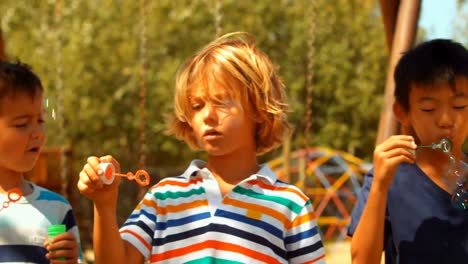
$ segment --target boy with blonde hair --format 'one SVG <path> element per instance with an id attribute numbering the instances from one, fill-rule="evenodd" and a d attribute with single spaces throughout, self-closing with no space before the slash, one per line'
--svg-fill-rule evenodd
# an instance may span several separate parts
<path id="1" fill-rule="evenodd" d="M 298 188 L 279 180 L 276 174 L 265 164 L 258 164 L 257 156 L 279 146 L 290 131 L 286 113 L 288 109 L 283 85 L 268 57 L 255 47 L 253 37 L 245 33 L 232 33 L 214 40 L 186 61 L 177 73 L 175 89 L 175 113 L 168 123 L 169 131 L 195 149 L 207 151 L 208 161 L 194 160 L 182 175 L 163 179 L 149 191 L 119 231 L 116 222 L 117 182 L 106 188 L 99 179 L 103 173 L 99 163 L 111 161 L 118 170 L 118 163 L 112 156 L 90 157 L 80 174 L 78 187 L 83 194 L 94 200 L 95 213 L 94 230 L 94 246 L 97 263 L 141 263 L 149 259 L 151 263 L 167 262 L 174 263 L 214 263 L 220 261 L 235 263 L 324 263 L 324 250 L 311 202 Z"/>

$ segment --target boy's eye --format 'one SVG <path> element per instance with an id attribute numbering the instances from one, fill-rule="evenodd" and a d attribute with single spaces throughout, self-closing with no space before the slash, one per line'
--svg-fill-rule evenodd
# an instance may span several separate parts
<path id="1" fill-rule="evenodd" d="M 457 110 L 461 110 L 465 108 L 467 106 L 465 105 L 462 105 L 458 106 L 454 106 L 453 108 Z"/>
<path id="2" fill-rule="evenodd" d="M 22 123 L 20 124 L 15 124 L 14 127 L 19 128 L 23 128 L 27 126 L 27 123 Z"/>
<path id="3" fill-rule="evenodd" d="M 424 108 L 422 109 L 421 110 L 421 111 L 426 112 L 431 112 L 435 110 L 432 108 Z"/>
<path id="4" fill-rule="evenodd" d="M 191 106 L 192 110 L 200 110 L 202 108 L 202 104 L 196 103 L 198 104 L 192 104 Z"/>

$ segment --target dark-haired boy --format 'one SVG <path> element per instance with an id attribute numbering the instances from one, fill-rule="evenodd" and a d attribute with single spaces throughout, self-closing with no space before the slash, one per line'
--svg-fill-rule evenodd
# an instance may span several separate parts
<path id="1" fill-rule="evenodd" d="M 425 148 L 417 149 L 417 145 L 427 145 L 438 142 L 444 138 L 449 138 L 453 143 L 452 153 L 459 164 L 466 166 L 468 155 L 461 150 L 468 134 L 468 50 L 460 44 L 450 40 L 436 39 L 418 45 L 404 54 L 395 68 L 395 102 L 393 108 L 395 114 L 402 127 L 412 135 L 394 135 L 376 147 L 374 154 L 374 167 L 365 178 L 365 183 L 359 195 L 358 202 L 353 212 L 352 219 L 348 232 L 352 236 L 351 251 L 353 263 L 379 263 L 384 249 L 387 263 L 468 263 L 468 210 L 461 210 L 454 207 L 450 199 L 454 191 L 452 186 L 445 181 L 448 167 L 451 163 L 447 154 L 442 151 Z"/>
<path id="2" fill-rule="evenodd" d="M 43 107 L 43 87 L 40 80 L 27 64 L 19 63 L 12 63 L 0 60 L 0 199 L 3 203 L 3 207 L 0 207 L 0 263 L 46 263 L 58 261 L 69 264 L 82 262 L 82 256 L 79 244 L 79 237 L 78 228 L 69 202 L 61 196 L 24 179 L 24 173 L 30 171 L 35 165 L 38 159 L 46 137 Z M 48 227 L 54 224 L 65 224 L 68 232 L 58 235 L 49 244 L 48 233 Z M 65 257 L 67 260 L 58 260 Z"/>

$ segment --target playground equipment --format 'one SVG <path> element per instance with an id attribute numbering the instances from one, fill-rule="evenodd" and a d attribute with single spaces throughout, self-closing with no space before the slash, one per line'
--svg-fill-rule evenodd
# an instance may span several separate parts
<path id="1" fill-rule="evenodd" d="M 303 190 L 305 194 L 309 196 L 315 209 L 320 228 L 323 233 L 323 237 L 326 242 L 343 240 L 346 236 L 346 228 L 350 221 L 351 212 L 357 200 L 357 194 L 360 189 L 364 175 L 370 167 L 370 164 L 352 155 L 345 152 L 324 147 L 309 147 L 292 152 L 288 162 L 282 157 L 270 161 L 269 164 L 282 180 L 290 182 Z M 288 174 L 284 165 L 289 163 L 289 179 L 285 176 Z"/>
<path id="2" fill-rule="evenodd" d="M 407 50 L 413 46 L 416 38 L 421 4 L 420 0 L 409 1 L 387 0 L 379 0 L 384 26 L 387 45 L 390 56 L 386 82 L 385 86 L 384 103 L 381 114 L 377 134 L 376 145 L 383 142 L 387 138 L 394 134 L 397 134 L 400 129 L 405 134 L 409 134 L 411 131 L 404 131 L 404 127 L 399 127 L 392 110 L 393 100 L 393 95 L 395 83 L 393 77 L 395 67 L 402 54 Z"/>

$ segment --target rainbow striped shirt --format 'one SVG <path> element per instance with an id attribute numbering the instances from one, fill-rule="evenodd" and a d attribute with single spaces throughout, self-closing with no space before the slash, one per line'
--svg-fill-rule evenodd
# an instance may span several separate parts
<path id="1" fill-rule="evenodd" d="M 152 263 L 162 262 L 183 263 L 325 263 L 324 249 L 310 200 L 296 187 L 278 180 L 276 174 L 266 165 L 262 165 L 259 172 L 242 181 L 223 197 L 215 179 L 205 167 L 205 162 L 195 159 L 181 176 L 166 178 L 151 188 L 126 221 L 120 231 L 122 238 L 132 244 Z"/>

